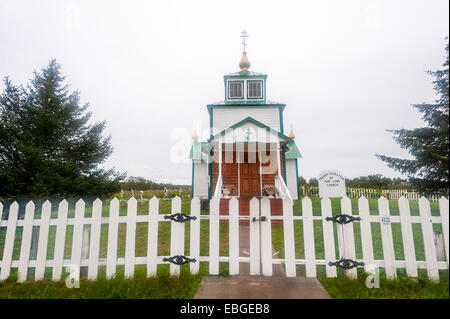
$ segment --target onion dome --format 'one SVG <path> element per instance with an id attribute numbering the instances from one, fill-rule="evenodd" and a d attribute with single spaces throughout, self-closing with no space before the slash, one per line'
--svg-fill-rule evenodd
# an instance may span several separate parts
<path id="1" fill-rule="evenodd" d="M 294 139 L 295 137 L 295 135 L 292 127 L 291 126 L 291 130 L 288 136 L 289 138 Z"/>
<path id="2" fill-rule="evenodd" d="M 246 53 L 244 50 L 239 66 L 243 72 L 247 71 L 248 69 L 251 65 L 246 55 Z"/>
<path id="3" fill-rule="evenodd" d="M 194 130 L 192 138 L 195 140 L 198 140 L 198 135 L 196 131 L 197 130 Z"/>

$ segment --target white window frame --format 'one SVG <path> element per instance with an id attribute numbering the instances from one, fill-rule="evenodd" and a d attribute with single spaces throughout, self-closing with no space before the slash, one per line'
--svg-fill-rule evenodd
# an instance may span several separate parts
<path id="1" fill-rule="evenodd" d="M 228 81 L 228 98 L 231 99 L 243 99 L 244 97 L 244 82 L 242 81 Z M 239 84 L 241 89 L 240 92 L 241 90 L 240 96 L 232 96 L 231 94 L 232 90 L 231 88 L 233 84 Z"/>

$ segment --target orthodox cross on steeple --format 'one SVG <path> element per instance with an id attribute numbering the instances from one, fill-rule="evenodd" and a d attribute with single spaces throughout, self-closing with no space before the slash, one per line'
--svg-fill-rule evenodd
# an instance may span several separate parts
<path id="1" fill-rule="evenodd" d="M 246 37 L 248 37 L 247 32 L 244 30 L 243 30 L 240 37 L 243 38 L 243 43 L 242 41 L 243 48 L 243 52 L 246 52 L 245 47 L 247 46 L 246 41 Z"/>

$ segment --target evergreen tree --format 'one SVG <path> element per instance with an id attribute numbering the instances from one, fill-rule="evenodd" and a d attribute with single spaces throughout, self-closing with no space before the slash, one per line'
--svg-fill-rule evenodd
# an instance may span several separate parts
<path id="1" fill-rule="evenodd" d="M 394 140 L 403 148 L 407 150 L 412 155 L 414 159 L 403 159 L 390 157 L 383 155 L 376 155 L 390 167 L 395 169 L 408 176 L 411 184 L 421 193 L 441 192 L 445 189 L 448 193 L 449 171 L 449 46 L 447 42 L 446 49 L 446 59 L 442 70 L 433 71 L 428 71 L 429 74 L 435 77 L 433 84 L 438 97 L 434 104 L 425 104 L 427 103 L 412 105 L 422 114 L 422 118 L 428 125 L 427 127 L 412 129 L 388 130 L 394 134 Z"/>
<path id="2" fill-rule="evenodd" d="M 60 74 L 60 65 L 53 59 L 40 73 L 34 71 L 34 77 L 26 87 L 13 85 L 7 77 L 4 81 L 6 87 L 0 96 L 0 196 L 60 196 L 101 195 L 109 194 L 120 189 L 119 182 L 124 176 L 112 170 L 105 170 L 99 167 L 112 152 L 111 137 L 103 137 L 102 133 L 105 127 L 105 122 L 89 124 L 91 113 L 87 111 L 88 104 L 80 105 L 79 91 L 69 92 L 68 85 L 64 85 L 65 77 Z"/>

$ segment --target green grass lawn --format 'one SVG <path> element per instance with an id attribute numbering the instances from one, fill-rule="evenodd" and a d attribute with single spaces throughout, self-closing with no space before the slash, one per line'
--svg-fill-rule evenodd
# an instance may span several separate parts
<path id="1" fill-rule="evenodd" d="M 449 282 L 447 278 L 438 283 L 433 283 L 426 279 L 420 277 L 416 279 L 405 277 L 400 277 L 395 280 L 389 280 L 384 277 L 380 278 L 379 288 L 367 288 L 366 283 L 366 277 L 362 275 L 356 280 L 351 280 L 345 277 L 339 278 L 326 278 L 322 277 L 319 279 L 321 283 L 328 292 L 332 298 L 337 299 L 449 299 Z"/>
<path id="2" fill-rule="evenodd" d="M 50 280 L 31 282 L 17 283 L 15 276 L 11 276 L 7 281 L 0 282 L 0 299 L 120 299 L 192 299 L 201 280 L 202 275 L 192 275 L 183 273 L 179 277 L 169 276 L 168 274 L 145 278 L 145 271 L 139 276 L 138 271 L 133 279 L 112 279 L 110 280 L 100 279 L 93 281 L 81 280 L 79 288 L 67 288 L 64 281 L 54 282 Z"/>

